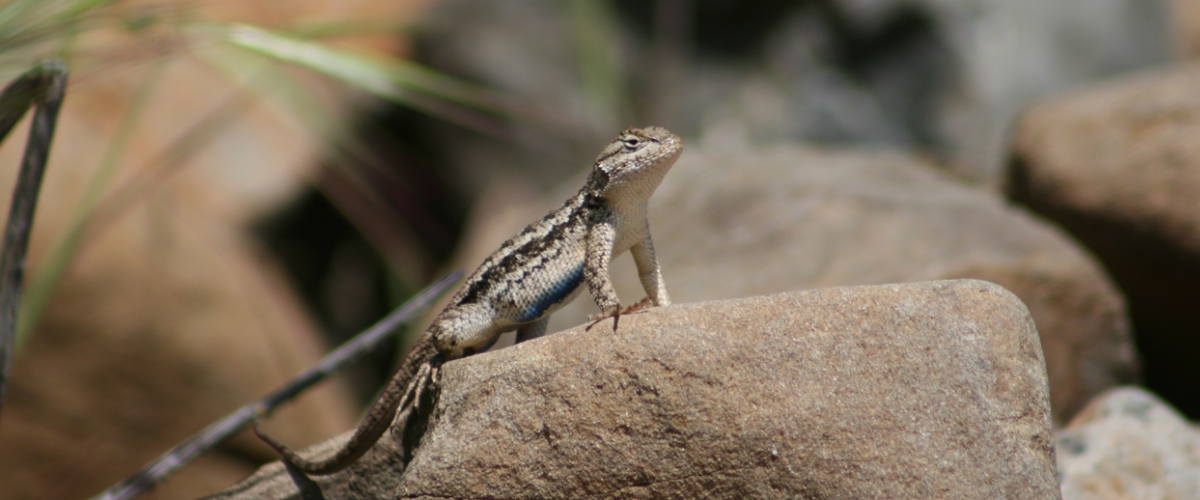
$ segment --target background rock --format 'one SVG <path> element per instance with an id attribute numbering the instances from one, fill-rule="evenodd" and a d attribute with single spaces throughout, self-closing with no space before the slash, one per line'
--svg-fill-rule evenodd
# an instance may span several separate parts
<path id="1" fill-rule="evenodd" d="M 683 498 L 811 497 L 818 498 L 1060 498 L 1054 471 L 1048 393 L 1038 337 L 1028 312 L 1018 299 L 993 283 L 962 281 L 831 289 L 672 307 L 623 318 L 620 331 L 577 328 L 518 346 L 446 364 L 440 394 L 426 433 L 395 494 L 401 498 L 630 497 Z M 387 474 L 363 474 L 385 457 L 373 455 L 350 470 L 325 479 L 327 498 L 345 498 L 374 490 L 365 483 L 393 481 Z M 274 464 L 217 498 L 279 498 L 285 478 Z"/>
<path id="2" fill-rule="evenodd" d="M 1057 420 L 1065 422 L 1094 395 L 1110 387 L 1136 380 L 1137 364 L 1123 302 L 1098 266 L 1057 230 L 1004 203 L 998 196 L 951 181 L 921 160 L 902 154 L 834 151 L 785 145 L 755 146 L 711 140 L 701 144 L 687 143 L 685 152 L 650 202 L 650 225 L 669 291 L 675 303 L 740 297 L 817 287 L 905 282 L 968 277 L 994 281 L 1010 289 L 1027 304 L 1041 332 L 1051 381 L 1051 396 Z M 480 237 L 467 237 L 476 250 L 465 252 L 460 265 L 471 269 L 506 238 L 569 196 L 562 192 L 523 218 L 510 217 L 512 210 L 481 206 Z M 645 296 L 629 258 L 621 257 L 613 266 L 618 295 L 630 304 Z M 597 308 L 586 294 L 551 318 L 551 332 L 580 324 Z M 724 139 L 737 134 L 716 134 Z"/>
<path id="3" fill-rule="evenodd" d="M 1200 416 L 1200 398 L 1194 389 L 1200 381 L 1200 365 L 1194 361 L 1200 349 L 1200 319 L 1195 306 L 1200 293 L 1200 140 L 1200 94 L 1200 65 L 1193 64 L 1082 89 L 1031 108 L 1016 126 L 1006 188 L 1008 196 L 1061 225 L 1099 258 L 1128 299 L 1148 386 L 1193 417 Z"/>
<path id="4" fill-rule="evenodd" d="M 1120 388 L 1106 393 L 1089 404 L 1057 437 L 1057 457 L 1063 496 L 1066 500 L 1135 500 L 1200 498 L 1200 433 L 1172 408 L 1153 395 L 1139 388 Z"/>
<path id="5" fill-rule="evenodd" d="M 1200 3 L 1193 0 L 1170 0 L 1171 27 L 1173 31 L 1176 51 L 1181 56 L 1193 59 L 1200 56 Z"/>
<path id="6" fill-rule="evenodd" d="M 229 412 L 275 389 L 319 358 L 323 347 L 309 318 L 301 311 L 281 277 L 248 249 L 247 243 L 221 222 L 199 215 L 136 209 L 86 246 L 53 298 L 36 332 L 16 359 L 0 426 L 0 488 L 6 498 L 88 498 L 139 470 L 142 466 Z M 148 498 L 191 498 L 218 490 L 252 472 L 256 461 L 275 459 L 274 452 L 245 432 L 162 484 Z M 309 443 L 354 425 L 354 403 L 340 384 L 330 384 L 282 410 L 267 428 L 289 443 Z"/>
<path id="7" fill-rule="evenodd" d="M 869 145 L 935 152 L 968 178 L 995 184 L 1002 171 L 1008 125 L 1020 109 L 1037 99 L 1081 83 L 1168 61 L 1172 55 L 1167 0 L 980 0 L 949 2 L 934 0 L 782 0 L 756 3 L 753 8 L 717 0 L 660 3 L 631 0 L 613 1 L 611 12 L 544 0 L 449 0 L 438 4 L 418 35 L 418 56 L 429 65 L 522 96 L 549 109 L 574 126 L 538 131 L 540 147 L 519 148 L 443 126 L 433 140 L 447 153 L 449 167 L 467 192 L 479 193 L 497 173 L 522 173 L 550 188 L 572 171 L 562 168 L 592 155 L 569 130 L 601 139 L 630 124 L 665 126 L 684 137 L 702 134 L 711 127 L 732 121 L 745 127 L 757 142 L 793 141 Z"/>

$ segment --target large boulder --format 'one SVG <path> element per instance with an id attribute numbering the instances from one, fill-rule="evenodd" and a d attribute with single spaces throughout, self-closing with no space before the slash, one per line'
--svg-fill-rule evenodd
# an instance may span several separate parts
<path id="1" fill-rule="evenodd" d="M 650 202 L 650 224 L 668 288 L 674 302 L 689 302 L 756 295 L 819 287 L 974 278 L 1000 283 L 1022 299 L 1029 308 L 1041 334 L 1050 377 L 1052 405 L 1059 423 L 1064 423 L 1093 396 L 1112 386 L 1135 381 L 1137 367 L 1123 300 L 1094 260 L 1055 228 L 1006 203 L 995 194 L 956 183 L 919 158 L 901 154 L 839 151 L 785 145 L 758 147 L 710 141 L 688 149 Z M 628 260 L 614 264 L 618 294 L 625 303 L 635 302 L 645 294 Z M 551 332 L 578 324 L 597 309 L 586 294 L 551 319 Z M 482 248 L 494 248 L 499 242 L 487 242 Z"/>
<path id="2" fill-rule="evenodd" d="M 320 479 L 326 498 L 764 498 L 1060 498 L 1055 471 L 1047 381 L 1037 331 L 1020 299 L 990 282 L 960 281 L 829 289 L 725 301 L 682 305 L 624 317 L 618 330 L 577 328 L 517 346 L 447 363 L 442 372 L 441 389 L 421 441 L 406 469 L 391 435 L 351 469 Z M 296 489 L 277 463 L 213 499 L 296 498 Z"/>
<path id="3" fill-rule="evenodd" d="M 1026 112 L 1016 126 L 1006 188 L 1008 196 L 1061 225 L 1099 257 L 1128 299 L 1148 386 L 1193 417 L 1200 416 L 1200 398 L 1194 389 L 1200 381 L 1200 365 L 1193 359 L 1200 350 L 1200 316 L 1195 311 L 1200 292 L 1200 134 L 1200 65 L 1192 64 L 1104 84 L 1041 103 Z"/>

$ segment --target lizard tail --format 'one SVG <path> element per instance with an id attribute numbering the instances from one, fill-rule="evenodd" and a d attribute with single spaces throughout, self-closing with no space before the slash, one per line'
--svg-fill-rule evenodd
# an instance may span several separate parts
<path id="1" fill-rule="evenodd" d="M 307 460 L 278 441 L 259 430 L 257 422 L 252 426 L 256 435 L 280 455 L 282 459 L 307 474 L 318 476 L 332 474 L 345 469 L 368 451 L 390 426 L 399 407 L 413 398 L 419 388 L 413 387 L 412 382 L 418 371 L 436 356 L 437 351 L 432 342 L 424 337 L 405 358 L 397 372 L 367 413 L 363 420 L 346 444 L 332 456 L 323 460 Z"/>

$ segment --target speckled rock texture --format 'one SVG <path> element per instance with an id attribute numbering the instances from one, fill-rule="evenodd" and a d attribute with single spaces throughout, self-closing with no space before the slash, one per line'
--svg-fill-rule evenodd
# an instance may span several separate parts
<path id="1" fill-rule="evenodd" d="M 326 498 L 741 498 L 1060 498 L 1055 472 L 1047 380 L 1037 332 L 1026 308 L 1013 294 L 989 282 L 961 280 L 913 284 L 824 289 L 718 302 L 686 304 L 623 317 L 616 333 L 607 322 L 589 332 L 580 328 L 444 365 L 441 392 L 429 417 L 427 431 L 403 472 L 391 437 L 352 469 L 322 480 Z M 274 463 L 217 498 L 294 498 L 296 489 Z"/>
<path id="2" fill-rule="evenodd" d="M 1107 392 L 1088 405 L 1057 437 L 1057 454 L 1064 498 L 1070 500 L 1128 500 L 1191 499 L 1200 498 L 1200 433 L 1174 409 L 1152 394 L 1140 388 L 1124 387 Z"/>
<path id="3" fill-rule="evenodd" d="M 1061 225 L 1100 259 L 1128 299 L 1139 350 L 1145 358 L 1145 384 L 1190 416 L 1200 416 L 1200 397 L 1195 389 L 1200 380 L 1200 364 L 1195 362 L 1195 353 L 1200 351 L 1200 315 L 1196 315 L 1196 297 L 1200 295 L 1200 92 L 1200 65 L 1195 63 L 1117 80 L 1043 102 L 1027 111 L 1015 127 L 1006 189 L 1008 196 Z"/>

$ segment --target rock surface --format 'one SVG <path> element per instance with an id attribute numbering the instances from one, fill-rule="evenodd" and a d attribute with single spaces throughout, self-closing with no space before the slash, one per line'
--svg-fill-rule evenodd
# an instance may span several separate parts
<path id="1" fill-rule="evenodd" d="M 757 147 L 709 142 L 699 146 L 691 144 L 650 202 L 650 224 L 667 285 L 674 302 L 713 300 L 821 287 L 968 278 L 983 279 L 1004 285 L 1027 304 L 1040 331 L 1050 376 L 1052 405 L 1059 423 L 1064 423 L 1095 395 L 1108 388 L 1135 380 L 1136 362 L 1123 301 L 1097 264 L 1058 230 L 1006 204 L 998 196 L 953 182 L 925 163 L 908 155 L 835 151 L 793 146 Z M 628 304 L 645 296 L 628 256 L 613 265 L 619 297 Z M 551 332 L 581 323 L 596 307 L 585 295 L 551 318 Z M 499 241 L 479 244 L 494 249 Z"/>
<path id="2" fill-rule="evenodd" d="M 1200 498 L 1200 433 L 1172 408 L 1153 395 L 1140 388 L 1127 387 L 1109 391 L 1088 405 L 1057 437 L 1057 456 L 1064 499 L 1070 500 L 1119 500 L 1184 499 Z"/>
<path id="3" fill-rule="evenodd" d="M 1200 144 L 1200 64 L 1191 64 L 1079 91 L 1032 107 L 1016 125 L 1006 189 L 1009 197 L 1058 223 L 1088 247 L 1104 264 L 1128 299 L 1139 348 L 1144 358 L 1146 384 L 1189 415 L 1200 416 L 1200 400 L 1194 388 L 1200 380 L 1200 364 L 1195 363 L 1194 353 L 1200 352 L 1200 315 L 1196 314 L 1195 297 L 1200 296 Z"/>
<path id="4" fill-rule="evenodd" d="M 1026 309 L 1016 297 L 992 283 L 965 280 L 901 285 L 826 289 L 720 302 L 682 305 L 622 318 L 620 331 L 578 328 L 521 345 L 446 364 L 442 388 L 422 442 L 402 477 L 397 472 L 390 439 L 352 469 L 324 479 L 326 499 L 360 497 L 390 491 L 386 498 L 797 498 L 1060 498 L 1054 468 L 1048 392 L 1038 335 Z M 296 490 L 275 463 L 216 498 L 293 498 Z"/>

